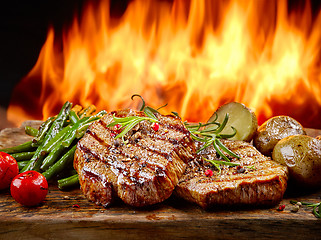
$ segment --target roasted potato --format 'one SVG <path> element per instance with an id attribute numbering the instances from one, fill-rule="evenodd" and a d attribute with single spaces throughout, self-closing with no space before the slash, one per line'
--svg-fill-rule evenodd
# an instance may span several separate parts
<path id="1" fill-rule="evenodd" d="M 317 187 L 321 187 L 321 140 L 305 135 L 296 135 L 292 136 L 289 136 L 279 141 L 275 146 L 272 155 L 273 160 L 287 166 L 289 170 L 290 180 L 297 185 L 303 186 L 311 188 Z"/>
<path id="2" fill-rule="evenodd" d="M 263 154 L 267 156 L 271 156 L 273 149 L 277 142 L 284 138 L 288 136 L 300 134 L 303 135 L 307 135 L 303 127 L 299 122 L 292 118 L 288 116 L 276 116 L 269 119 L 260 126 L 257 131 L 253 139 L 253 143 L 256 148 Z"/>
<path id="3" fill-rule="evenodd" d="M 231 126 L 237 130 L 236 135 L 229 139 L 236 140 L 240 140 L 250 142 L 252 139 L 257 129 L 258 125 L 257 117 L 253 111 L 241 103 L 235 102 L 230 102 L 219 107 L 217 111 L 211 117 L 208 121 L 209 122 L 213 121 L 216 117 L 217 113 L 217 122 L 222 123 L 227 113 L 229 116 L 228 121 L 224 129 L 221 133 L 224 134 L 232 134 L 233 130 Z"/>

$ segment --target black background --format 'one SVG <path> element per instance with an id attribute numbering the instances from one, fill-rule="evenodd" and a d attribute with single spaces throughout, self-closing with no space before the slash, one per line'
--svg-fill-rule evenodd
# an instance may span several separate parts
<path id="1" fill-rule="evenodd" d="M 17 82 L 30 71 L 36 62 L 41 48 L 45 42 L 49 26 L 52 25 L 55 30 L 55 34 L 59 34 L 63 27 L 68 27 L 76 13 L 80 14 L 83 8 L 86 4 L 86 0 L 68 0 L 64 1 L 60 0 L 50 1 L 1 1 L 0 12 L 0 107 L 6 108 L 9 103 L 11 93 L 13 88 Z M 115 0 L 110 2 L 111 8 L 111 15 L 116 17 L 121 15 L 125 10 L 129 0 L 125 1 Z M 305 4 L 304 0 L 289 1 L 289 11 L 302 8 Z M 316 0 L 312 2 L 312 8 L 315 16 L 320 9 L 321 1 Z"/>
<path id="2" fill-rule="evenodd" d="M 68 27 L 76 14 L 80 15 L 83 9 L 86 4 L 86 0 L 57 0 L 55 1 L 51 0 L 49 1 L 1 1 L 0 10 L 0 106 L 6 108 L 9 103 L 12 90 L 17 83 L 32 69 L 36 62 L 40 51 L 46 39 L 49 26 L 54 26 L 56 36 L 61 34 L 62 29 Z M 118 17 L 124 12 L 129 1 L 124 0 L 110 1 L 111 16 Z"/>

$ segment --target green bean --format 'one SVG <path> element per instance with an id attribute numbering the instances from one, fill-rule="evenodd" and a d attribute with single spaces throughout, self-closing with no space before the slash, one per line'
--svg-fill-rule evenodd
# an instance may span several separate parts
<path id="1" fill-rule="evenodd" d="M 73 187 L 79 184 L 79 179 L 78 174 L 74 174 L 76 175 L 73 175 L 69 177 L 62 179 L 58 180 L 58 187 L 61 191 L 62 190 Z"/>
<path id="2" fill-rule="evenodd" d="M 63 140 L 61 144 L 66 147 L 69 147 L 73 141 L 77 138 L 77 139 L 81 138 L 84 134 L 89 125 L 94 121 L 95 121 L 101 118 L 101 116 L 102 116 L 107 113 L 107 112 L 103 110 L 92 116 L 88 117 L 84 117 L 75 123 L 69 135 Z"/>
<path id="3" fill-rule="evenodd" d="M 28 160 L 28 161 L 32 158 L 35 153 L 35 151 L 30 152 L 31 151 L 27 152 L 14 153 L 10 155 L 16 159 L 16 161 L 23 161 Z"/>
<path id="4" fill-rule="evenodd" d="M 107 111 L 103 110 L 100 111 L 96 114 L 95 115 L 90 117 L 90 118 L 95 117 L 99 117 L 100 118 L 106 114 L 107 114 Z"/>
<path id="5" fill-rule="evenodd" d="M 41 170 L 46 171 L 50 166 L 56 162 L 56 161 L 60 156 L 64 149 L 69 147 L 75 138 L 76 129 L 78 128 L 82 121 L 83 121 L 87 120 L 85 118 L 80 120 L 75 124 L 73 126 L 69 125 L 68 127 L 68 131 L 66 131 L 58 141 L 54 144 L 50 145 L 52 147 L 50 152 L 46 158 L 44 159 L 40 168 Z M 60 133 L 66 129 L 67 127 L 64 130 L 60 131 Z"/>
<path id="6" fill-rule="evenodd" d="M 58 173 L 62 171 L 68 164 L 72 164 L 74 157 L 74 155 L 77 145 L 74 145 L 68 152 L 63 155 L 59 161 L 58 161 L 47 170 L 46 171 L 42 173 L 45 177 L 48 180 Z"/>
<path id="7" fill-rule="evenodd" d="M 99 119 L 104 115 L 108 113 L 104 110 L 103 110 L 99 112 L 93 116 L 92 116 L 85 122 L 76 130 L 76 135 L 74 136 L 78 139 L 82 137 L 90 124 L 94 121 L 98 120 Z"/>
<path id="8" fill-rule="evenodd" d="M 47 141 L 45 144 L 53 137 L 62 129 L 64 123 L 69 116 L 70 110 L 72 105 L 70 102 L 66 102 L 62 108 L 56 119 L 54 121 L 47 134 L 45 138 Z"/>
<path id="9" fill-rule="evenodd" d="M 71 110 L 74 111 L 77 115 L 83 108 L 83 107 L 79 105 L 77 105 L 77 104 L 73 106 Z"/>
<path id="10" fill-rule="evenodd" d="M 37 143 L 44 139 L 45 136 L 47 132 L 50 128 L 52 124 L 55 119 L 55 117 L 49 117 L 46 121 L 41 124 L 37 135 L 33 140 L 33 143 Z"/>
<path id="11" fill-rule="evenodd" d="M 51 139 L 46 145 L 47 146 L 43 148 L 43 151 L 45 154 L 51 151 L 56 145 L 61 143 L 65 136 L 69 134 L 69 132 L 72 127 L 73 126 L 69 125 L 64 128 L 58 133 L 57 132 L 56 136 Z"/>
<path id="12" fill-rule="evenodd" d="M 56 145 L 55 144 L 52 150 L 44 159 L 40 168 L 41 170 L 46 171 L 49 167 L 53 165 L 60 156 L 60 155 L 63 151 L 66 148 L 61 144 L 60 143 Z"/>
<path id="13" fill-rule="evenodd" d="M 91 123 L 99 119 L 101 117 L 98 117 L 94 119 L 89 119 L 92 121 L 87 121 L 82 124 L 76 131 L 76 138 L 81 138 L 82 136 L 85 132 Z"/>
<path id="14" fill-rule="evenodd" d="M 72 104 L 70 102 L 66 102 L 55 119 L 51 125 L 50 129 L 49 129 L 40 145 L 37 149 L 34 155 L 27 165 L 22 169 L 22 173 L 28 170 L 33 170 L 40 171 L 40 167 L 44 158 L 44 154 L 45 155 L 43 150 L 47 148 L 47 145 L 50 140 L 56 136 L 61 129 L 65 121 L 68 117 L 71 107 Z"/>
<path id="15" fill-rule="evenodd" d="M 32 146 L 32 141 L 27 141 L 29 142 L 26 142 L 17 146 L 12 147 L 8 148 L 0 149 L 0 151 L 5 152 L 9 154 L 28 151 L 35 149 Z"/>
<path id="16" fill-rule="evenodd" d="M 30 161 L 22 161 L 18 162 L 19 171 L 23 169 L 28 163 Z"/>
<path id="17" fill-rule="evenodd" d="M 25 133 L 30 136 L 36 137 L 39 131 L 38 130 L 38 129 L 28 126 L 26 126 L 25 129 Z"/>
<path id="18" fill-rule="evenodd" d="M 42 162 L 42 160 L 44 157 L 44 155 L 42 153 L 42 146 L 41 146 L 39 147 L 38 147 L 35 153 L 26 166 L 24 166 L 24 168 L 20 171 L 24 172 L 30 170 L 34 170 L 39 171 L 39 169 L 37 168 L 39 168 L 37 163 Z"/>
<path id="19" fill-rule="evenodd" d="M 76 137 L 76 130 L 73 131 L 68 135 L 66 139 L 63 140 L 61 144 L 63 145 L 61 146 L 68 147 L 69 147 L 73 141 Z"/>
<path id="20" fill-rule="evenodd" d="M 85 117 L 83 118 L 78 121 L 72 126 L 71 130 L 68 135 L 65 136 L 65 137 L 61 143 L 64 147 L 69 147 L 73 141 L 76 137 L 76 130 L 85 122 L 90 118 L 87 117 Z"/>
<path id="21" fill-rule="evenodd" d="M 90 124 L 87 124 L 86 127 L 86 129 L 79 131 L 77 129 L 75 137 L 78 139 L 82 138 L 85 133 L 87 129 Z"/>
<path id="22" fill-rule="evenodd" d="M 83 118 L 84 117 L 89 116 L 96 111 L 96 107 L 93 105 L 91 105 L 89 106 L 81 111 L 80 111 L 78 115 L 79 115 L 79 118 Z"/>
<path id="23" fill-rule="evenodd" d="M 75 132 L 75 138 L 79 139 L 80 138 L 82 137 L 89 126 L 92 122 L 98 119 L 100 118 L 98 118 L 90 121 L 88 121 L 86 122 L 81 125 Z"/>
<path id="24" fill-rule="evenodd" d="M 29 126 L 25 127 L 25 132 L 29 135 L 34 136 L 33 140 L 17 146 L 0 150 L 10 153 L 18 161 L 19 171 L 24 172 L 28 170 L 33 170 L 41 172 L 45 176 L 47 180 L 55 176 L 66 176 L 71 175 L 70 177 L 58 180 L 58 187 L 61 189 L 72 187 L 80 182 L 76 171 L 71 172 L 74 155 L 77 145 L 75 144 L 76 140 L 82 137 L 90 124 L 99 119 L 107 112 L 103 111 L 91 116 L 90 115 L 97 109 L 92 105 L 79 112 L 71 108 L 73 104 L 66 102 L 61 109 L 57 116 L 48 118 L 40 127 L 38 130 Z"/>
<path id="25" fill-rule="evenodd" d="M 69 119 L 73 124 L 75 124 L 79 121 L 79 117 L 77 115 L 75 111 L 71 110 L 70 112 Z"/>
<path id="26" fill-rule="evenodd" d="M 40 169 L 44 171 L 48 169 L 51 165 L 55 163 L 56 161 L 60 156 L 64 149 L 69 147 L 71 145 L 70 144 L 67 146 L 63 144 L 64 140 L 70 138 L 68 137 L 74 133 L 75 131 L 74 129 L 78 126 L 77 123 L 72 126 L 70 125 L 65 128 L 56 135 L 56 137 L 60 134 L 61 134 L 61 138 L 60 136 L 59 139 L 53 143 L 49 144 L 48 142 L 48 148 L 43 151 L 50 152 L 46 158 L 44 159 L 40 168 Z M 63 134 L 60 133 L 64 132 L 63 133 Z"/>

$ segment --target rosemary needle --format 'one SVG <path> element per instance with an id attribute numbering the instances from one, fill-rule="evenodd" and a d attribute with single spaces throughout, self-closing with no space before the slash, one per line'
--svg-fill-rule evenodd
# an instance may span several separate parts
<path id="1" fill-rule="evenodd" d="M 115 126 L 119 124 L 123 130 L 115 137 L 116 139 L 122 137 L 138 124 L 141 122 L 146 120 L 152 122 L 158 122 L 157 118 L 155 117 L 156 118 L 137 116 L 132 116 L 120 118 L 115 116 L 113 116 L 113 122 L 107 125 L 107 127 L 111 127 Z"/>
<path id="2" fill-rule="evenodd" d="M 306 207 L 310 207 L 314 208 L 312 210 L 313 215 L 317 218 L 321 218 L 321 202 L 316 203 L 300 202 L 300 204 L 305 205 Z M 293 204 L 297 204 L 298 202 L 299 201 L 291 200 L 290 203 Z"/>
<path id="3" fill-rule="evenodd" d="M 232 138 L 236 133 L 236 129 L 232 127 L 233 133 L 231 134 L 221 134 L 227 123 L 229 116 L 227 113 L 222 123 L 216 122 L 217 118 L 217 113 L 214 120 L 210 122 L 206 123 L 190 124 L 186 122 L 184 124 L 189 131 L 193 139 L 197 141 L 204 142 L 204 145 L 197 151 L 199 152 L 213 144 L 216 151 L 225 161 L 230 162 L 229 158 L 222 152 L 224 152 L 235 158 L 240 158 L 239 156 L 227 148 L 219 139 Z M 111 127 L 119 125 L 122 130 L 115 138 L 120 138 L 122 137 L 138 124 L 143 121 L 149 121 L 153 123 L 158 122 L 158 117 L 154 114 L 159 113 L 158 110 L 152 108 L 146 105 L 144 99 L 140 95 L 136 94 L 131 97 L 132 101 L 137 95 L 142 101 L 142 105 L 140 111 L 144 112 L 145 116 L 137 116 L 119 117 L 113 116 L 113 122 L 107 125 L 107 127 Z M 178 117 L 180 116 L 176 113 L 172 113 Z M 165 105 L 157 109 L 167 106 Z"/>
<path id="4" fill-rule="evenodd" d="M 236 133 L 236 129 L 232 127 L 234 133 L 230 134 L 220 134 L 225 127 L 227 123 L 229 115 L 227 113 L 222 123 L 220 123 L 216 122 L 217 117 L 212 121 L 208 123 L 202 124 L 204 123 L 200 123 L 197 125 L 193 125 L 185 122 L 185 125 L 190 132 L 193 139 L 197 141 L 204 142 L 204 145 L 196 152 L 199 152 L 212 145 L 216 151 L 224 160 L 229 162 L 230 161 L 227 156 L 222 152 L 224 152 L 235 158 L 240 158 L 238 155 L 228 149 L 220 140 L 220 139 L 224 139 L 233 137 Z"/>

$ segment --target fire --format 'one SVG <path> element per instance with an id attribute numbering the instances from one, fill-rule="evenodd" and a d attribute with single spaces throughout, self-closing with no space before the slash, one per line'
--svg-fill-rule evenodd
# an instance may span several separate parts
<path id="1" fill-rule="evenodd" d="M 320 69 L 321 43 L 321 14 L 313 15 L 308 0 L 303 10 L 288 12 L 287 1 L 188 1 L 178 0 L 173 2 L 165 1 L 131 1 L 123 15 L 115 19 L 109 15 L 109 1 L 102 1 L 98 7 L 88 3 L 80 20 L 76 16 L 70 29 L 64 32 L 59 49 L 53 28 L 49 29 L 47 39 L 40 53 L 37 63 L 27 76 L 15 88 L 8 111 L 8 119 L 17 123 L 27 119 L 44 118 L 55 114 L 65 101 L 83 105 L 94 104 L 99 109 L 114 110 L 120 108 L 137 107 L 138 101 L 130 101 L 131 94 L 141 94 L 149 106 L 158 107 L 168 103 L 165 111 L 176 111 L 187 121 L 206 121 L 221 104 L 232 101 L 242 102 L 255 111 L 260 123 L 274 115 L 288 115 L 297 119 L 306 127 L 321 128 L 320 120 L 321 114 L 321 73 Z"/>

